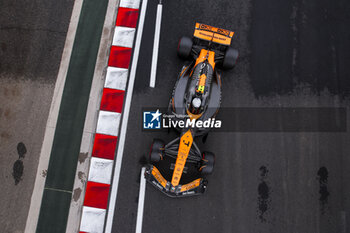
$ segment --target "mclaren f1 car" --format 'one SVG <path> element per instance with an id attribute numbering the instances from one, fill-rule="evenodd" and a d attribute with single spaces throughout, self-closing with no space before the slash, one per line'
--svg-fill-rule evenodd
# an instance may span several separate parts
<path id="1" fill-rule="evenodd" d="M 214 119 L 219 109 L 221 101 L 221 76 L 219 68 L 225 69 L 229 69 L 234 67 L 238 58 L 238 51 L 230 46 L 234 32 L 227 30 L 218 28 L 203 24 L 196 23 L 194 33 L 192 38 L 186 37 L 182 37 L 179 42 L 177 51 L 179 57 L 190 61 L 188 65 L 183 66 L 176 83 L 168 107 L 168 114 L 174 115 L 174 121 L 187 121 L 191 124 L 176 128 L 180 133 L 179 137 L 166 144 L 161 139 L 154 139 L 149 156 L 149 163 L 146 168 L 145 173 L 146 180 L 153 184 L 159 190 L 172 197 L 177 197 L 201 194 L 205 192 L 207 185 L 207 175 L 211 174 L 213 170 L 215 161 L 215 157 L 214 153 L 206 151 L 202 152 L 199 148 L 194 140 L 195 137 L 202 136 L 208 133 L 211 127 L 202 127 L 195 123 L 200 121 L 204 122 L 211 119 Z"/>

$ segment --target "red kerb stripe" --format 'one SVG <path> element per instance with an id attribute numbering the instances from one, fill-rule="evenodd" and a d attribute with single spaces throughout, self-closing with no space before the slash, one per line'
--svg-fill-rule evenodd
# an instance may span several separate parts
<path id="1" fill-rule="evenodd" d="M 96 208 L 107 209 L 108 197 L 110 186 L 109 184 L 105 184 L 88 181 L 86 189 L 86 192 L 84 202 L 84 206 L 94 207 Z"/>
<path id="2" fill-rule="evenodd" d="M 95 136 L 92 154 L 93 157 L 105 158 L 106 159 L 114 160 L 115 153 L 117 142 L 117 137 L 108 135 L 98 134 L 96 132 Z"/>
<path id="3" fill-rule="evenodd" d="M 104 88 L 102 97 L 100 109 L 106 111 L 116 112 L 121 113 L 123 105 L 124 95 L 124 91 L 122 90 L 118 90 L 114 89 Z"/>
<path id="4" fill-rule="evenodd" d="M 112 46 L 111 48 L 110 55 L 109 59 L 108 66 L 123 68 L 128 68 L 129 66 L 131 55 L 132 49 L 130 48 L 116 46 Z"/>
<path id="5" fill-rule="evenodd" d="M 121 7 L 118 9 L 118 13 L 116 22 L 116 26 L 120 26 L 136 28 L 137 24 L 138 17 L 139 11 L 138 9 L 134 9 Z"/>

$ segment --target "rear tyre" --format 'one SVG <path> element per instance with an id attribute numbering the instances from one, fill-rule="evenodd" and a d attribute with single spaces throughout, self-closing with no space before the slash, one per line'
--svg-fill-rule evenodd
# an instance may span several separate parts
<path id="1" fill-rule="evenodd" d="M 191 38 L 183 36 L 179 41 L 178 47 L 177 50 L 178 56 L 183 59 L 188 59 L 190 55 L 192 50 L 193 42 Z"/>
<path id="2" fill-rule="evenodd" d="M 203 152 L 203 155 L 201 165 L 200 171 L 202 175 L 208 175 L 212 173 L 214 168 L 215 162 L 215 155 L 211 152 Z"/>
<path id="3" fill-rule="evenodd" d="M 159 139 L 154 139 L 152 144 L 149 156 L 149 160 L 151 163 L 155 163 L 160 161 L 161 160 L 164 153 L 164 148 L 165 144 L 164 141 L 163 141 Z"/>
<path id="4" fill-rule="evenodd" d="M 239 54 L 238 50 L 234 49 L 230 47 L 228 47 L 225 53 L 223 61 L 222 66 L 224 69 L 232 69 L 236 64 L 237 60 L 239 56 Z"/>

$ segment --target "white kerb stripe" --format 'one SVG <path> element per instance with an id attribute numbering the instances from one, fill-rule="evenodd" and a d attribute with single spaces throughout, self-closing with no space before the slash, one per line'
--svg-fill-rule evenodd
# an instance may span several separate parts
<path id="1" fill-rule="evenodd" d="M 132 48 L 133 44 L 133 41 L 135 33 L 135 28 L 133 28 L 117 26 L 115 29 L 113 39 L 112 45 L 117 46 Z"/>
<path id="2" fill-rule="evenodd" d="M 121 114 L 119 113 L 112 112 L 106 111 L 102 111 L 102 109 L 99 113 L 98 121 L 97 126 L 96 133 L 110 135 L 114 136 L 118 136 L 119 125 L 120 119 Z"/>
<path id="3" fill-rule="evenodd" d="M 118 189 L 119 180 L 122 161 L 124 151 L 124 147 L 127 128 L 129 114 L 133 92 L 134 85 L 139 53 L 144 24 L 147 5 L 148 0 L 143 0 L 141 10 L 139 17 L 138 27 L 137 32 L 134 50 L 128 86 L 125 99 L 123 116 L 122 120 L 117 152 L 114 172 L 112 185 L 110 192 L 110 197 L 106 222 L 105 233 L 110 233 L 112 229 L 113 220 Z"/>
<path id="4" fill-rule="evenodd" d="M 104 209 L 95 208 L 91 207 L 83 206 L 81 223 L 80 227 L 80 231 L 82 231 L 92 233 L 103 233 L 104 222 L 105 218 L 106 210 Z"/>
<path id="5" fill-rule="evenodd" d="M 109 67 L 108 66 L 107 71 L 106 78 L 104 87 L 107 88 L 123 90 L 125 90 L 126 86 L 128 73 L 128 69 L 123 68 Z"/>
<path id="6" fill-rule="evenodd" d="M 155 30 L 154 40 L 153 49 L 152 61 L 151 70 L 150 83 L 150 87 L 154 88 L 155 87 L 156 77 L 157 66 L 158 56 L 159 45 L 160 33 L 161 26 L 162 10 L 162 4 L 158 4 L 157 9 L 156 23 Z"/>
<path id="7" fill-rule="evenodd" d="M 138 9 L 140 4 L 140 0 L 121 0 L 120 4 L 120 8 L 121 7 L 131 8 Z"/>
<path id="8" fill-rule="evenodd" d="M 111 180 L 111 176 L 113 168 L 113 160 L 92 157 L 91 160 L 89 172 L 88 181 L 98 182 L 99 183 L 110 184 Z"/>
<path id="9" fill-rule="evenodd" d="M 141 233 L 142 231 L 143 214 L 144 208 L 144 203 L 146 186 L 145 171 L 145 167 L 142 167 L 141 172 L 140 183 L 139 196 L 138 205 L 137 216 L 136 229 L 135 233 Z"/>

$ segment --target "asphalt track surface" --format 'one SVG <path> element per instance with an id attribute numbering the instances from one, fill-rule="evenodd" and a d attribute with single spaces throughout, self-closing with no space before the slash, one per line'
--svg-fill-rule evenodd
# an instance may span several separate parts
<path id="1" fill-rule="evenodd" d="M 28 1 L 24 2 L 2 1 L 0 4 L 1 10 L 0 27 L 1 33 L 0 42 L 1 46 L 0 69 L 1 76 L 9 75 L 14 79 L 30 79 L 35 81 L 50 82 L 55 82 L 65 41 L 72 9 L 74 1 L 69 0 L 51 1 L 42 1 L 38 0 L 31 2 Z"/>
<path id="2" fill-rule="evenodd" d="M 182 35 L 192 35 L 195 21 L 236 31 L 232 45 L 240 51 L 240 58 L 236 69 L 223 72 L 223 107 L 346 107 L 349 103 L 348 99 L 350 88 L 350 58 L 348 54 L 350 33 L 346 28 L 350 21 L 350 3 L 344 0 L 336 1 L 290 1 L 266 0 L 250 2 L 244 0 L 230 1 L 163 1 L 163 15 L 156 85 L 155 89 L 148 88 L 157 1 L 150 0 L 148 6 L 130 114 L 113 226 L 112 231 L 118 233 L 135 232 L 140 170 L 153 138 L 161 138 L 168 142 L 177 136 L 175 132 L 142 132 L 142 107 L 166 107 L 178 73 L 184 63 L 176 55 L 177 41 Z M 210 134 L 205 144 L 198 140 L 201 149 L 216 152 L 216 163 L 214 173 L 210 176 L 207 192 L 202 196 L 177 199 L 171 199 L 147 183 L 143 224 L 143 233 L 173 233 L 177 232 L 206 233 L 289 232 L 344 233 L 349 231 L 350 201 L 349 168 L 350 136 L 348 132 L 301 132 L 276 133 L 266 132 L 216 132 Z"/>
<path id="3" fill-rule="evenodd" d="M 40 156 L 41 148 L 53 93 L 69 24 L 74 0 L 68 0 L 48 1 L 44 0 L 26 1 L 6 1 L 0 1 L 0 175 L 0 182 L 2 186 L 0 193 L 0 231 L 5 233 L 24 232 Z M 45 171 L 41 171 L 44 177 Z"/>

